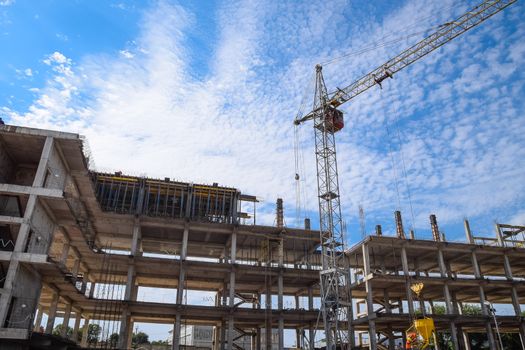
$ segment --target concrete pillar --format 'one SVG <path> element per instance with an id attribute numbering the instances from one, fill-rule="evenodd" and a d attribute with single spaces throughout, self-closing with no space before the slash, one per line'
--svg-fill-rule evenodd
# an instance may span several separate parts
<path id="1" fill-rule="evenodd" d="M 88 343 L 88 335 L 89 325 L 90 319 L 86 317 L 85 320 L 82 333 L 81 346 L 83 347 L 87 347 Z"/>
<path id="2" fill-rule="evenodd" d="M 34 326 L 33 328 L 34 332 L 39 332 L 42 321 L 43 313 L 43 308 L 41 307 L 39 307 L 37 311 L 37 314 L 35 319 Z"/>
<path id="3" fill-rule="evenodd" d="M 78 339 L 77 336 L 80 326 L 81 316 L 81 312 L 79 311 L 75 311 L 75 321 L 73 329 L 73 340 L 77 343 L 78 343 Z"/>
<path id="4" fill-rule="evenodd" d="M 302 328 L 298 328 L 297 330 L 296 328 L 296 347 L 298 348 L 302 348 Z M 295 309 L 298 310 L 300 309 L 300 299 L 299 295 L 295 295 L 294 297 L 295 305 Z"/>
<path id="5" fill-rule="evenodd" d="M 397 236 L 398 238 L 405 239 L 406 237 L 404 231 L 402 220 L 401 213 L 400 211 L 395 211 L 395 219 Z"/>
<path id="6" fill-rule="evenodd" d="M 220 334 L 220 348 L 221 350 L 225 350 L 226 348 L 226 323 L 223 319 L 221 323 Z"/>
<path id="7" fill-rule="evenodd" d="M 495 228 L 496 236 L 499 246 L 504 247 L 505 247 L 504 239 L 501 233 L 500 227 L 498 223 L 495 223 Z"/>
<path id="8" fill-rule="evenodd" d="M 283 298 L 283 273 L 284 265 L 283 267 L 284 259 L 284 242 L 282 239 L 279 243 L 279 252 L 278 256 L 279 262 L 278 288 L 278 308 L 279 312 L 278 329 L 278 339 L 279 349 L 284 349 L 284 333 Z"/>
<path id="9" fill-rule="evenodd" d="M 19 261 L 16 254 L 12 255 L 4 282 L 3 291 L 0 295 L 0 325 L 5 325 L 7 315 L 12 297 L 12 291 L 18 270 L 19 265 Z M 37 195 L 31 194 L 28 199 L 24 216 L 23 221 L 19 229 L 13 253 L 17 253 L 23 252 L 26 246 L 28 237 L 30 230 L 30 222 L 37 203 Z M 47 136 L 43 149 L 33 183 L 33 187 L 42 187 L 44 183 L 44 179 L 47 171 L 47 166 L 49 158 L 53 149 L 53 138 Z"/>
<path id="10" fill-rule="evenodd" d="M 431 232 L 432 230 L 433 240 L 436 241 L 441 241 L 441 237 L 438 226 L 436 217 L 433 213 L 431 216 L 430 214 Z"/>
<path id="11" fill-rule="evenodd" d="M 180 260 L 180 265 L 179 278 L 176 297 L 176 301 L 177 305 L 181 305 L 184 292 L 185 276 L 185 262 L 187 255 L 187 249 L 189 233 L 189 227 L 186 223 L 183 233 L 182 245 L 181 249 Z M 172 350 L 178 350 L 180 345 L 180 334 L 181 320 L 181 316 L 178 311 L 175 316 L 175 322 L 173 331 L 173 335 Z"/>
<path id="12" fill-rule="evenodd" d="M 257 350 L 261 350 L 261 328 L 257 328 L 256 343 L 256 348 Z"/>
<path id="13" fill-rule="evenodd" d="M 132 337 L 131 315 L 127 306 L 128 305 L 124 305 L 121 315 L 120 320 L 119 338 L 118 343 L 118 348 L 123 349 L 127 348 L 128 344 Z"/>
<path id="14" fill-rule="evenodd" d="M 309 327 L 309 334 L 310 350 L 313 350 L 315 347 L 314 331 L 315 331 L 312 324 L 310 324 Z M 308 287 L 308 310 L 310 310 L 310 311 L 314 309 L 313 302 L 313 289 L 310 285 L 310 287 Z"/>
<path id="15" fill-rule="evenodd" d="M 228 321 L 228 350 L 233 350 L 234 328 L 234 318 L 233 311 L 235 304 L 235 268 L 236 260 L 237 238 L 237 228 L 234 228 L 231 239 L 230 257 L 231 263 L 230 283 L 229 288 L 229 301 L 230 313 Z"/>
<path id="16" fill-rule="evenodd" d="M 70 317 L 71 313 L 72 305 L 71 303 L 66 302 L 66 308 L 65 308 L 63 320 L 61 333 L 61 337 L 66 338 L 67 336 L 67 331 L 69 324 Z"/>
<path id="17" fill-rule="evenodd" d="M 464 225 L 466 237 L 467 243 L 474 244 L 475 242 L 472 234 L 471 231 L 470 227 L 469 222 L 466 218 L 464 221 Z"/>
<path id="18" fill-rule="evenodd" d="M 59 294 L 57 293 L 53 293 L 53 296 L 51 302 L 47 321 L 45 331 L 45 333 L 50 334 L 52 333 L 56 316 L 56 314 L 59 298 Z"/>
<path id="19" fill-rule="evenodd" d="M 512 270 L 510 264 L 510 262 L 507 255 L 505 254 L 503 255 L 504 265 L 504 269 L 507 280 L 512 280 L 513 278 Z"/>
<path id="20" fill-rule="evenodd" d="M 401 249 L 401 255 L 403 272 L 405 276 L 405 286 L 407 298 L 408 310 L 411 318 L 414 313 L 414 309 L 413 300 L 409 277 L 409 270 L 407 254 L 405 245 Z"/>
<path id="21" fill-rule="evenodd" d="M 376 329 L 375 322 L 375 317 L 373 301 L 373 294 L 371 282 L 368 278 L 369 274 L 371 273 L 370 262 L 369 248 L 367 244 L 362 244 L 363 263 L 365 282 L 365 288 L 367 295 L 367 312 L 368 320 L 369 342 L 369 349 L 373 350 L 377 349 Z"/>

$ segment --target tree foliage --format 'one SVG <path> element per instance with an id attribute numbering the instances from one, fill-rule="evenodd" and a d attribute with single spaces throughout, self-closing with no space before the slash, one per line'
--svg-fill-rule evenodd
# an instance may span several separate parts
<path id="1" fill-rule="evenodd" d="M 61 336 L 64 326 L 63 324 L 58 324 L 60 325 L 55 326 L 52 332 L 53 335 L 57 336 Z M 72 334 L 73 334 L 73 330 L 71 327 L 67 326 L 66 335 L 67 338 L 71 338 Z"/>
<path id="2" fill-rule="evenodd" d="M 139 345 L 142 344 L 149 344 L 149 335 L 143 332 L 137 332 L 139 333 L 134 333 L 132 337 L 132 343 L 135 344 Z"/>
<path id="3" fill-rule="evenodd" d="M 88 329 L 88 335 L 87 339 L 89 344 L 95 343 L 99 341 L 100 331 L 101 333 L 101 327 L 97 324 L 89 324 Z"/>

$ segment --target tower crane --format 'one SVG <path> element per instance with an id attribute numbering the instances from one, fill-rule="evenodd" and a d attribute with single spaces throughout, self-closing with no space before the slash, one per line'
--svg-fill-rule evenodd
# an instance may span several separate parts
<path id="1" fill-rule="evenodd" d="M 490 17 L 516 2 L 518 0 L 486 0 L 457 18 L 438 27 L 436 31 L 417 43 L 344 88 L 328 93 L 323 76 L 321 64 L 316 66 L 315 90 L 313 107 L 310 112 L 295 119 L 294 124 L 298 125 L 313 119 L 315 146 L 320 224 L 322 267 L 320 274 L 321 308 L 324 324 L 327 349 L 354 347 L 354 338 L 351 323 L 351 313 L 352 301 L 348 290 L 349 280 L 344 257 L 344 240 L 337 166 L 335 134 L 344 127 L 343 112 L 337 108 L 376 85 L 380 86 L 385 79 L 392 78 L 398 72 L 450 41 L 478 25 Z"/>

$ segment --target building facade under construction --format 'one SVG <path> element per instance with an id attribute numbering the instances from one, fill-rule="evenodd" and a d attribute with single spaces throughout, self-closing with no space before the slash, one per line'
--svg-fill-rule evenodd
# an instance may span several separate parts
<path id="1" fill-rule="evenodd" d="M 131 349 L 134 323 L 171 324 L 173 328 L 170 348 L 177 349 L 196 347 L 185 342 L 189 330 L 204 329 L 211 331 L 210 349 L 283 349 L 287 343 L 306 350 L 322 346 L 322 319 L 319 312 L 320 234 L 306 223 L 304 228 L 284 227 L 281 201 L 277 202 L 276 226 L 256 225 L 256 197 L 244 194 L 234 188 L 178 182 L 168 178 L 157 179 L 91 171 L 84 140 L 76 134 L 3 125 L 0 131 L 0 349 L 67 349 L 86 348 Z M 437 332 L 449 335 L 453 349 L 471 349 L 470 334 L 486 333 L 489 349 L 499 349 L 499 333 L 515 333 L 525 340 L 525 326 L 522 307 L 525 302 L 525 227 L 497 224 L 494 238 L 477 237 L 465 222 L 466 242 L 447 242 L 439 230 L 435 217 L 431 217 L 433 240 L 418 240 L 403 229 L 400 213 L 396 213 L 397 236 L 384 236 L 380 229 L 345 251 L 349 279 L 348 290 L 352 300 L 350 317 L 342 322 L 351 334 L 347 348 L 394 349 L 407 342 L 407 331 L 417 318 L 432 318 Z M 140 287 L 173 291 L 173 301 L 141 301 L 138 297 Z M 194 292 L 213 292 L 213 301 L 193 304 L 187 296 Z M 464 313 L 466 304 L 479 306 L 480 314 Z M 507 315 L 493 314 L 494 305 L 504 305 Z M 90 325 L 97 324 L 101 332 L 95 336 L 89 332 Z"/>

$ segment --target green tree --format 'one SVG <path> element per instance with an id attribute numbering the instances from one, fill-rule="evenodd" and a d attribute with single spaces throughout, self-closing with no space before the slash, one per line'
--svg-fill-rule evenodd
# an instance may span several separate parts
<path id="1" fill-rule="evenodd" d="M 63 324 L 56 325 L 52 332 L 53 335 L 57 336 L 61 336 L 63 328 L 64 328 Z M 71 338 L 72 334 L 73 334 L 73 330 L 71 327 L 67 326 L 66 335 L 67 338 Z"/>
<path id="2" fill-rule="evenodd" d="M 116 347 L 118 344 L 119 338 L 119 334 L 117 333 L 112 333 L 109 338 L 110 346 L 112 347 Z"/>
<path id="3" fill-rule="evenodd" d="M 462 309 L 463 316 L 464 315 L 475 316 L 483 314 L 480 306 L 473 304 L 463 304 Z"/>
<path id="4" fill-rule="evenodd" d="M 151 344 L 154 345 L 169 345 L 168 341 L 166 340 L 155 340 L 157 341 L 152 341 Z"/>
<path id="5" fill-rule="evenodd" d="M 149 337 L 146 333 L 142 332 L 137 332 L 139 333 L 134 333 L 132 337 L 132 343 L 135 344 L 139 345 L 142 344 L 149 344 Z"/>
<path id="6" fill-rule="evenodd" d="M 99 337 L 101 330 L 100 326 L 97 324 L 89 324 L 88 329 L 88 338 L 87 336 L 88 343 L 93 344 L 91 343 L 96 343 L 99 341 Z"/>

